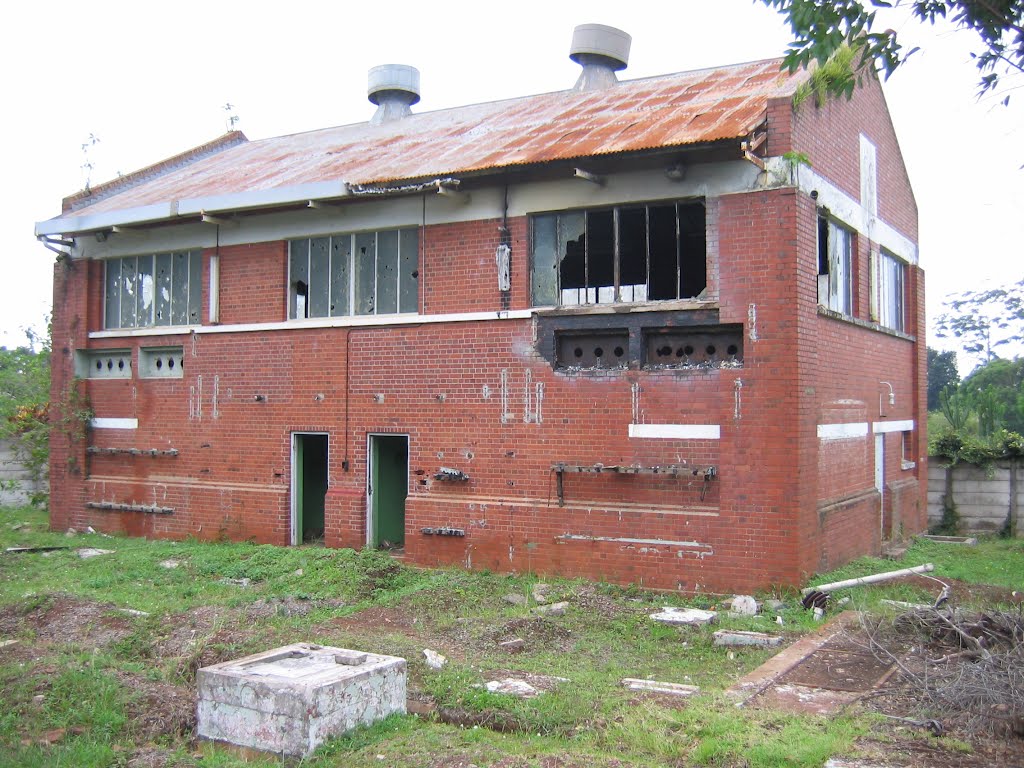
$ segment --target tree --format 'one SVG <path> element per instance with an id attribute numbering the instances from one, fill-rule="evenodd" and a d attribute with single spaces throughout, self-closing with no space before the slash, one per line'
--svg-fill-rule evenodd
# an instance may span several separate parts
<path id="1" fill-rule="evenodd" d="M 927 407 L 930 412 L 940 409 L 940 393 L 947 387 L 955 387 L 959 384 L 960 379 L 957 367 L 956 353 L 952 351 L 941 352 L 929 347 L 927 353 L 928 386 L 927 393 Z"/>
<path id="2" fill-rule="evenodd" d="M 1012 361 L 997 359 L 981 366 L 964 379 L 960 388 L 979 404 L 989 401 L 989 409 L 999 417 L 997 427 L 1001 426 L 1012 431 L 1024 434 L 1024 358 L 1018 358 Z"/>
<path id="3" fill-rule="evenodd" d="M 908 5 L 919 20 L 933 23 L 938 19 L 950 18 L 959 28 L 974 31 L 979 37 L 978 47 L 972 55 L 979 73 L 979 95 L 997 89 L 1004 72 L 1024 73 L 1024 0 L 893 0 L 762 0 L 766 5 L 779 11 L 792 27 L 794 38 L 785 56 L 785 63 L 791 72 L 816 60 L 822 66 L 846 44 L 861 54 L 854 70 L 859 73 L 872 68 L 880 69 L 887 77 L 917 49 L 905 51 L 894 29 L 874 30 L 878 10 L 902 4 Z M 831 95 L 852 95 L 855 77 L 831 79 L 827 86 Z"/>
<path id="4" fill-rule="evenodd" d="M 936 335 L 941 338 L 954 338 L 959 339 L 965 352 L 978 358 L 981 363 L 987 363 L 998 358 L 997 350 L 1008 345 L 1018 344 L 1024 337 L 1024 279 L 1008 287 L 976 291 L 966 291 L 946 301 L 947 310 L 935 320 Z"/>

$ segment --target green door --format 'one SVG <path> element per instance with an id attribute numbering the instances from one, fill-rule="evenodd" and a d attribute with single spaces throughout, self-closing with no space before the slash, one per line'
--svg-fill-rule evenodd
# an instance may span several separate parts
<path id="1" fill-rule="evenodd" d="M 370 545 L 377 548 L 394 549 L 404 546 L 405 525 L 405 501 L 408 489 L 408 438 L 403 435 L 370 435 L 370 482 L 368 487 L 373 528 Z"/>
<path id="2" fill-rule="evenodd" d="M 294 433 L 293 439 L 293 540 L 296 544 L 322 541 L 324 530 L 325 498 L 328 481 L 328 434 L 308 434 Z"/>

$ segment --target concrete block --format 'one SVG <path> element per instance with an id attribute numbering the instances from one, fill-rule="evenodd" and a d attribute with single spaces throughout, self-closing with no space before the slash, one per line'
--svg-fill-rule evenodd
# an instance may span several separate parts
<path id="1" fill-rule="evenodd" d="M 725 630 L 718 630 L 713 635 L 715 646 L 744 646 L 767 647 L 776 647 L 782 644 L 784 638 L 757 632 Z"/>
<path id="2" fill-rule="evenodd" d="M 317 645 L 298 643 L 200 669 L 197 675 L 198 703 L 198 736 L 282 755 L 307 756 L 328 738 L 406 710 L 406 661 L 401 658 Z"/>
<path id="3" fill-rule="evenodd" d="M 649 615 L 652 620 L 663 623 L 681 625 L 703 625 L 712 623 L 716 620 L 717 612 L 698 609 L 666 607 L 660 612 Z"/>
<path id="4" fill-rule="evenodd" d="M 743 616 L 754 616 L 759 613 L 760 607 L 758 603 L 754 597 L 749 595 L 737 595 L 732 598 L 729 610 L 732 614 Z"/>

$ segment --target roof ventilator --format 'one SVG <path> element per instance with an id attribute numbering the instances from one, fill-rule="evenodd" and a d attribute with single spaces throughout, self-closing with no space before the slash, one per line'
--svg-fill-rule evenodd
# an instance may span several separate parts
<path id="1" fill-rule="evenodd" d="M 575 27 L 569 57 L 583 68 L 573 90 L 582 91 L 598 90 L 614 86 L 618 83 L 616 72 L 627 67 L 632 36 L 616 28 L 599 24 L 584 24 Z"/>
<path id="2" fill-rule="evenodd" d="M 388 64 L 372 67 L 368 73 L 368 99 L 378 107 L 369 124 L 378 125 L 399 119 L 412 114 L 410 107 L 420 101 L 420 73 L 415 67 L 397 64 Z"/>

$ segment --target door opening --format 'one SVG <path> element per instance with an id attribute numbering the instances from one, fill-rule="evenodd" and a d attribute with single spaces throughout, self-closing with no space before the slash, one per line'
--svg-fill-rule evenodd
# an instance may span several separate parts
<path id="1" fill-rule="evenodd" d="M 292 465 L 291 469 L 292 489 L 292 544 L 311 543 L 323 543 L 325 520 L 325 496 L 328 485 L 328 467 L 329 445 L 328 435 L 319 433 L 292 433 Z"/>
<path id="2" fill-rule="evenodd" d="M 405 502 L 408 490 L 409 439 L 407 435 L 375 434 L 369 436 L 368 453 L 369 458 L 367 491 L 368 503 L 368 545 L 374 548 L 393 550 L 404 548 L 405 534 Z"/>

